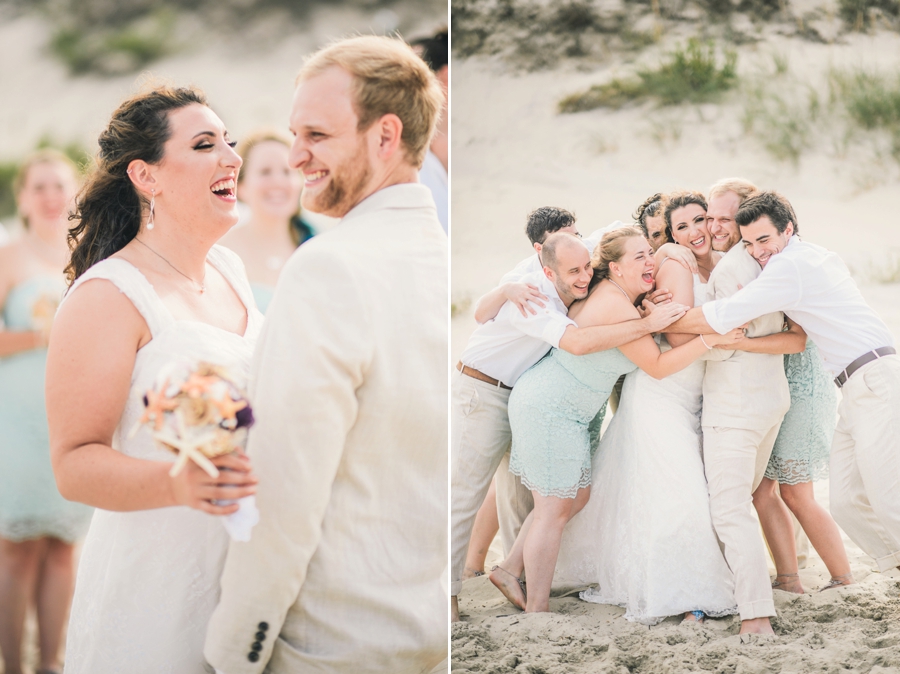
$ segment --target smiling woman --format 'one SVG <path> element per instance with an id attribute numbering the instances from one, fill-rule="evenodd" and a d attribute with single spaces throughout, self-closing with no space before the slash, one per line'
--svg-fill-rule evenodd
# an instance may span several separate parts
<path id="1" fill-rule="evenodd" d="M 239 198 L 250 209 L 250 218 L 246 224 L 235 227 L 221 240 L 221 244 L 236 251 L 245 265 L 258 308 L 265 313 L 273 296 L 276 283 L 283 267 L 296 248 L 314 235 L 314 229 L 301 217 L 299 203 L 302 186 L 302 175 L 289 164 L 290 138 L 278 131 L 263 129 L 243 138 L 237 149 L 244 162 L 239 178 Z"/>
<path id="2" fill-rule="evenodd" d="M 75 203 L 77 224 L 70 233 L 74 248 L 68 271 L 70 287 L 53 326 L 47 366 L 47 408 L 53 464 L 60 491 L 66 498 L 98 507 L 83 549 L 68 634 L 66 672 L 100 674 L 132 670 L 138 662 L 145 671 L 204 671 L 202 647 L 206 623 L 214 605 L 228 538 L 223 526 L 209 514 L 232 514 L 238 507 L 220 502 L 254 494 L 256 480 L 241 450 L 211 460 L 222 472 L 214 479 L 193 463 L 171 478 L 172 454 L 155 444 L 148 429 L 129 435 L 144 411 L 142 399 L 164 367 L 183 359 L 205 361 L 227 369 L 241 387 L 246 383 L 253 346 L 262 322 L 236 254 L 213 245 L 237 220 L 235 185 L 241 162 L 220 119 L 207 107 L 204 95 L 195 89 L 162 86 L 142 92 L 121 104 L 100 136 L 96 170 Z"/>

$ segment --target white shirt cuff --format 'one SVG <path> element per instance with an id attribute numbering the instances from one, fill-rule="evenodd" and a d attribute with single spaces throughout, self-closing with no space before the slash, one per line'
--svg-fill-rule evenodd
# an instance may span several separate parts
<path id="1" fill-rule="evenodd" d="M 570 319 L 560 317 L 564 320 L 558 321 L 548 322 L 541 338 L 555 348 L 559 348 L 559 343 L 561 338 L 569 325 L 577 325 Z"/>
<path id="2" fill-rule="evenodd" d="M 716 312 L 716 306 L 723 300 L 716 300 L 714 301 L 707 302 L 702 305 L 703 314 L 711 328 L 718 333 L 723 335 L 728 332 L 728 329 L 724 327 Z"/>

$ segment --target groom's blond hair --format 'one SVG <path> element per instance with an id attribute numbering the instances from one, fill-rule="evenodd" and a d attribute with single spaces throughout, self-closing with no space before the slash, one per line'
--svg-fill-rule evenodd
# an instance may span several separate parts
<path id="1" fill-rule="evenodd" d="M 760 190 L 751 182 L 742 178 L 727 178 L 718 181 L 709 188 L 707 199 L 710 200 L 715 197 L 731 192 L 737 195 L 742 203 L 752 196 L 758 194 Z"/>
<path id="2" fill-rule="evenodd" d="M 395 114 L 402 123 L 401 142 L 408 160 L 417 167 L 421 167 L 435 130 L 443 103 L 443 92 L 437 79 L 425 62 L 401 39 L 377 36 L 358 36 L 333 43 L 308 57 L 296 80 L 298 85 L 334 66 L 344 69 L 354 77 L 353 92 L 353 106 L 359 120 L 357 128 L 361 133 L 386 114 Z"/>

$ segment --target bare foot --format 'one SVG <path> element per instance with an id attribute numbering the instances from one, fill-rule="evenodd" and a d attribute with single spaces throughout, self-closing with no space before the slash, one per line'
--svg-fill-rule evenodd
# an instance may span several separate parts
<path id="1" fill-rule="evenodd" d="M 512 604 L 524 611 L 526 608 L 526 596 L 519 578 L 499 566 L 493 567 L 489 576 L 490 580 Z"/>
<path id="2" fill-rule="evenodd" d="M 458 604 L 458 600 L 457 596 L 452 596 L 451 601 L 450 608 L 451 622 L 459 622 L 460 620 Z"/>
<path id="3" fill-rule="evenodd" d="M 799 594 L 805 594 L 798 573 L 794 573 L 792 574 L 777 574 L 772 584 L 773 589 L 777 589 L 788 592 Z"/>
<path id="4" fill-rule="evenodd" d="M 474 569 L 468 566 L 467 565 L 464 569 L 462 576 L 462 580 L 465 580 L 484 575 L 484 571 L 480 570 Z"/>
<path id="5" fill-rule="evenodd" d="M 763 634 L 774 635 L 774 631 L 771 626 L 770 621 L 768 617 L 764 617 L 755 619 L 743 620 L 741 623 L 740 634 Z"/>

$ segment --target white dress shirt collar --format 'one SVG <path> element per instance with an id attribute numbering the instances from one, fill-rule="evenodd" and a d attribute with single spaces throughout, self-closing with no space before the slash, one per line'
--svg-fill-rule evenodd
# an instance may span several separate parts
<path id="1" fill-rule="evenodd" d="M 341 224 L 381 210 L 388 209 L 414 209 L 427 208 L 434 212 L 434 217 L 437 222 L 437 215 L 434 201 L 430 191 L 427 187 L 419 183 L 399 183 L 379 190 L 368 196 L 351 209 L 342 219 Z"/>

